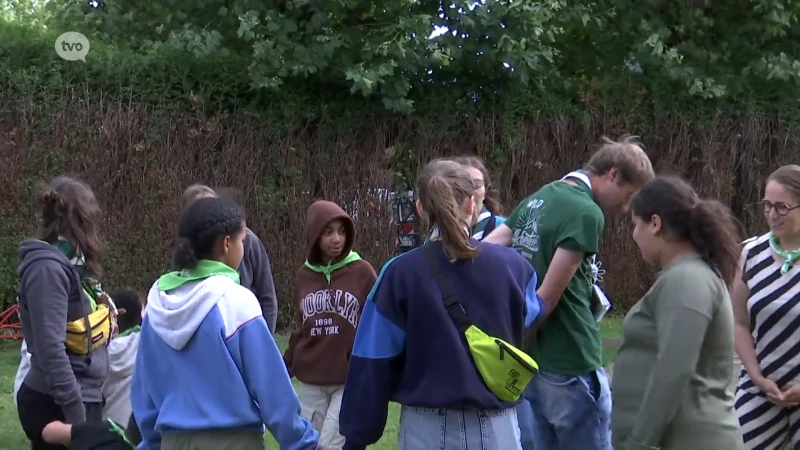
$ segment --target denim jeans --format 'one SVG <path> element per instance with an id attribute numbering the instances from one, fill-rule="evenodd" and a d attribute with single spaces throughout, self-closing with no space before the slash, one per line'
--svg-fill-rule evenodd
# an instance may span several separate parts
<path id="1" fill-rule="evenodd" d="M 433 409 L 402 406 L 398 436 L 398 450 L 460 450 L 464 449 L 477 450 L 520 450 L 520 433 L 515 409 L 495 410 L 460 409 Z"/>
<path id="2" fill-rule="evenodd" d="M 566 376 L 542 370 L 533 379 L 525 391 L 525 396 L 531 406 L 531 423 L 520 427 L 522 433 L 528 435 L 522 437 L 522 442 L 535 441 L 535 450 L 612 450 L 610 435 L 610 420 L 612 404 L 608 379 L 602 367 L 600 370 L 579 376 Z"/>
<path id="3" fill-rule="evenodd" d="M 520 437 L 522 450 L 535 450 L 535 445 L 536 443 L 534 437 L 535 432 L 533 426 L 533 413 L 531 403 L 524 397 L 516 407 L 516 412 L 520 430 Z"/>

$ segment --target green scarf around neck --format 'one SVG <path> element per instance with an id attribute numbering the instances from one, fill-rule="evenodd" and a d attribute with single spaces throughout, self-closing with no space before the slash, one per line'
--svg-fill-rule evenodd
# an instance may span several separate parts
<path id="1" fill-rule="evenodd" d="M 780 245 L 778 239 L 774 234 L 770 233 L 769 240 L 770 246 L 775 253 L 784 260 L 783 264 L 781 268 L 781 273 L 783 274 L 787 273 L 798 259 L 800 259 L 800 249 L 797 249 L 789 251 L 783 249 Z"/>
<path id="2" fill-rule="evenodd" d="M 331 275 L 334 271 L 342 268 L 349 264 L 362 259 L 359 254 L 354 251 L 351 251 L 345 258 L 334 264 L 329 263 L 328 265 L 323 266 L 313 265 L 307 260 L 304 262 L 306 267 L 315 272 L 323 274 L 330 285 L 331 281 Z"/>
<path id="3" fill-rule="evenodd" d="M 198 261 L 197 265 L 192 269 L 188 269 L 170 272 L 162 276 L 158 279 L 157 286 L 160 291 L 164 292 L 173 290 L 188 282 L 196 281 L 218 275 L 222 275 L 232 279 L 238 284 L 240 283 L 240 278 L 237 271 L 223 263 L 216 261 L 203 259 Z"/>
<path id="4" fill-rule="evenodd" d="M 141 330 L 141 325 L 137 325 L 124 331 L 118 334 L 117 337 L 122 337 L 130 335 L 136 332 L 140 332 Z"/>
<path id="5" fill-rule="evenodd" d="M 66 238 L 59 236 L 58 240 L 55 246 L 64 256 L 68 258 L 80 276 L 82 288 L 90 299 L 91 309 L 94 313 L 97 309 L 98 300 L 104 295 L 108 295 L 104 291 L 101 284 L 97 278 L 89 272 L 86 266 L 84 257 L 80 249 L 74 248 L 70 242 Z"/>

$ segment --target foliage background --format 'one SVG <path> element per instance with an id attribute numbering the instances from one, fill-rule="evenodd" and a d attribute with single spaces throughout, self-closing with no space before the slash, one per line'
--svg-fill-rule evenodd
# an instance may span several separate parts
<path id="1" fill-rule="evenodd" d="M 97 9 L 84 2 L 1 0 L 0 5 L 0 231 L 0 299 L 10 302 L 16 290 L 17 243 L 35 231 L 38 184 L 62 172 L 81 177 L 93 186 L 105 210 L 106 284 L 111 290 L 129 286 L 143 291 L 166 268 L 182 190 L 193 182 L 239 187 L 245 194 L 250 226 L 267 243 L 281 303 L 281 324 L 289 325 L 292 276 L 305 257 L 304 210 L 316 197 L 337 200 L 352 213 L 358 203 L 358 251 L 378 268 L 393 254 L 395 234 L 388 205 L 374 195 L 376 187 L 408 188 L 419 165 L 437 156 L 474 153 L 488 160 L 494 183 L 507 210 L 538 187 L 583 164 L 604 135 L 639 134 L 658 171 L 682 174 L 704 194 L 729 204 L 750 235 L 765 230 L 755 206 L 767 175 L 780 165 L 797 161 L 797 116 L 800 69 L 796 2 L 766 0 L 734 3 L 641 1 L 500 1 L 474 4 L 402 0 L 380 3 L 351 0 L 246 1 L 114 2 Z M 607 292 L 624 306 L 636 301 L 654 279 L 631 240 L 628 217 L 610 219 L 601 248 Z M 55 37 L 67 29 L 86 33 L 92 44 L 86 63 L 62 61 L 54 52 Z M 436 26 L 450 29 L 437 39 L 422 39 Z"/>

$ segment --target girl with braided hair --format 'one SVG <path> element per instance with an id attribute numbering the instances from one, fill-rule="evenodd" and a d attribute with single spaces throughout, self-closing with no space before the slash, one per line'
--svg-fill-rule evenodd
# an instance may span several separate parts
<path id="1" fill-rule="evenodd" d="M 19 246 L 20 264 L 17 271 L 20 281 L 18 300 L 21 326 L 27 348 L 31 355 L 29 370 L 24 374 L 16 397 L 20 422 L 34 449 L 63 449 L 67 447 L 46 443 L 42 437 L 42 429 L 52 421 L 63 421 L 70 424 L 102 421 L 102 397 L 101 387 L 108 373 L 108 342 L 113 326 L 113 305 L 96 280 L 102 275 L 101 250 L 98 228 L 100 221 L 100 209 L 94 194 L 88 185 L 75 179 L 62 176 L 54 179 L 45 187 L 40 198 L 40 229 L 36 238 L 24 240 Z"/>
<path id="2" fill-rule="evenodd" d="M 281 354 L 273 338 L 254 294 L 239 284 L 239 275 L 236 270 L 243 258 L 246 229 L 244 211 L 234 203 L 220 198 L 200 198 L 182 212 L 173 262 L 176 271 L 161 276 L 150 290 L 140 335 L 140 340 L 131 392 L 132 410 L 143 439 L 138 448 L 172 450 L 180 448 L 242 450 L 264 450 L 264 424 L 277 440 L 282 450 L 313 450 L 317 448 L 318 435 L 309 422 L 300 416 L 300 403 L 285 369 Z"/>

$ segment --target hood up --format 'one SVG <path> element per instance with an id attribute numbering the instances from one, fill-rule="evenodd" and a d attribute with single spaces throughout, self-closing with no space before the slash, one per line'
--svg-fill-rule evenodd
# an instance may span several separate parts
<path id="1" fill-rule="evenodd" d="M 308 209 L 306 223 L 306 237 L 309 250 L 307 261 L 310 265 L 316 266 L 324 264 L 318 244 L 319 240 L 327 225 L 334 220 L 341 219 L 345 225 L 346 238 L 341 255 L 333 261 L 331 261 L 331 265 L 337 263 L 349 256 L 354 245 L 355 233 L 354 223 L 352 219 L 340 206 L 333 202 L 321 200 L 313 203 Z"/>

